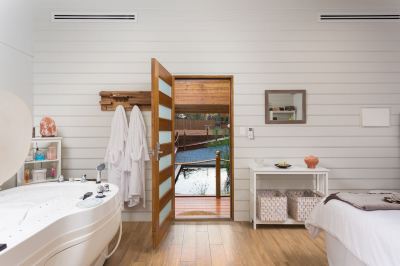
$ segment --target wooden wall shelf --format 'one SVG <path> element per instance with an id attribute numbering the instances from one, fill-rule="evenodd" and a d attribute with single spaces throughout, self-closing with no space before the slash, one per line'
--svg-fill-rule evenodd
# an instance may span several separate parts
<path id="1" fill-rule="evenodd" d="M 102 111 L 114 111 L 118 105 L 122 105 L 127 111 L 132 110 L 133 106 L 137 105 L 142 111 L 147 111 L 151 110 L 151 91 L 102 91 L 98 94 L 101 96 L 100 106 Z"/>

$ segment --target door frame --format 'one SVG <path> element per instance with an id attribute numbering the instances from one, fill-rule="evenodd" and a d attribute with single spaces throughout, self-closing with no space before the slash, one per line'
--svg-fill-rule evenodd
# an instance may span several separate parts
<path id="1" fill-rule="evenodd" d="M 231 167 L 230 168 L 231 182 L 230 205 L 230 220 L 234 220 L 234 179 L 235 181 L 234 174 L 234 76 L 232 75 L 173 75 L 173 83 L 175 83 L 175 80 L 180 79 L 184 80 L 185 79 L 189 80 L 192 79 L 225 79 L 230 80 L 230 101 L 229 112 L 230 126 L 229 130 L 230 134 L 230 163 Z M 175 212 L 175 202 L 173 207 Z M 217 219 L 220 220 L 225 220 L 223 219 Z"/>

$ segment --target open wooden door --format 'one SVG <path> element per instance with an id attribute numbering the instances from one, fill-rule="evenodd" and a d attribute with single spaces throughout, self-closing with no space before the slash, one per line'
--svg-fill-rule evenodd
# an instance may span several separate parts
<path id="1" fill-rule="evenodd" d="M 175 114 L 174 107 L 174 78 L 154 57 L 152 60 L 152 145 L 153 152 L 152 159 L 152 224 L 153 246 L 157 247 L 168 232 L 175 215 L 174 207 L 175 193 L 174 189 L 175 185 L 174 168 L 174 118 Z"/>

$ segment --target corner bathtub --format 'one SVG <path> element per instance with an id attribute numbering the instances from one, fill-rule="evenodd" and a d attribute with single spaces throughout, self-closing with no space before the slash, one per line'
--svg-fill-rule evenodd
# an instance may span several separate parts
<path id="1" fill-rule="evenodd" d="M 6 243 L 8 247 L 0 253 L 0 265 L 55 265 L 59 266 L 68 265 L 80 266 L 91 265 L 103 265 L 107 252 L 109 243 L 118 230 L 121 220 L 121 205 L 117 187 L 110 183 L 110 192 L 105 193 L 106 197 L 100 200 L 94 200 L 97 186 L 94 182 L 81 183 L 77 182 L 65 182 L 61 183 L 51 182 L 14 188 L 0 192 L 0 243 Z M 82 196 L 88 191 L 93 192 L 92 196 L 84 201 L 98 204 L 95 206 L 78 206 Z"/>

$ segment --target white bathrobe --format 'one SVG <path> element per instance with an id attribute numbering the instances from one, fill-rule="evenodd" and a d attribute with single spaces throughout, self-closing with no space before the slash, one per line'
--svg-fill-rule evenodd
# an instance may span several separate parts
<path id="1" fill-rule="evenodd" d="M 104 161 L 108 167 L 108 181 L 116 185 L 121 188 L 122 175 L 124 174 L 123 170 L 123 166 L 126 141 L 127 137 L 128 127 L 126 115 L 125 111 L 123 107 L 119 105 L 116 109 L 112 120 L 111 129 L 111 133 L 105 156 Z"/>
<path id="2" fill-rule="evenodd" d="M 123 168 L 125 172 L 122 181 L 122 186 L 124 201 L 128 202 L 128 206 L 131 207 L 138 205 L 141 198 L 143 202 L 143 207 L 145 207 L 145 161 L 150 160 L 149 155 L 146 138 L 146 126 L 140 109 L 135 105 L 131 113 L 128 132 L 128 136 L 126 144 L 124 164 Z"/>

